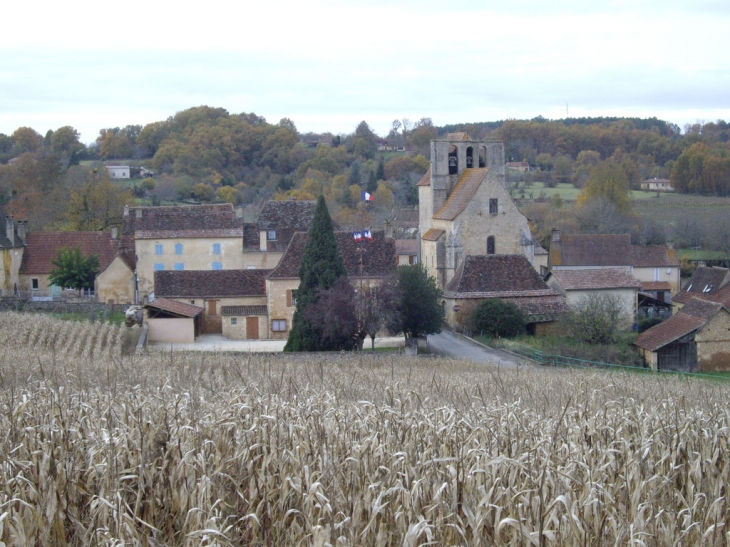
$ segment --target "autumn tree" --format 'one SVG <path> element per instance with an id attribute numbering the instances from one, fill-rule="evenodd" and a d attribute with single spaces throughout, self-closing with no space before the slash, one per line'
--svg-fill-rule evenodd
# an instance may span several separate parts
<path id="1" fill-rule="evenodd" d="M 125 205 L 131 202 L 133 198 L 130 191 L 114 184 L 106 175 L 99 177 L 96 173 L 92 173 L 88 180 L 80 187 L 72 190 L 66 213 L 69 229 L 83 231 L 99 231 L 114 225 L 120 225 L 122 221 L 123 209 Z"/>
<path id="2" fill-rule="evenodd" d="M 589 177 L 585 183 L 581 193 L 578 197 L 578 205 L 581 206 L 598 197 L 614 205 L 620 214 L 630 214 L 632 210 L 629 182 L 622 168 L 611 160 L 607 160 L 594 167 Z"/>

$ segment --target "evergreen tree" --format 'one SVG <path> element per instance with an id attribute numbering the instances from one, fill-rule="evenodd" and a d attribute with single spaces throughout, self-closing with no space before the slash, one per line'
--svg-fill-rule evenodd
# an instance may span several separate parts
<path id="1" fill-rule="evenodd" d="M 380 161 L 377 168 L 376 175 L 376 180 L 386 180 L 384 165 L 384 158 L 381 157 Z"/>
<path id="2" fill-rule="evenodd" d="M 349 181 L 350 185 L 359 184 L 361 183 L 361 179 L 360 162 L 356 159 L 351 165 L 348 176 Z"/>
<path id="3" fill-rule="evenodd" d="M 319 196 L 313 220 L 307 238 L 299 272 L 300 284 L 297 290 L 297 301 L 291 329 L 284 351 L 325 351 L 342 349 L 347 346 L 339 339 L 324 339 L 322 327 L 307 318 L 307 308 L 317 302 L 322 292 L 331 289 L 339 277 L 347 275 L 342 258 L 339 253 L 334 233 L 334 227 L 323 196 Z"/>
<path id="4" fill-rule="evenodd" d="M 403 332 L 406 338 L 415 338 L 434 333 L 440 332 L 444 319 L 444 310 L 441 302 L 442 292 L 438 287 L 434 278 L 430 277 L 424 267 L 420 264 L 398 267 L 398 282 L 399 300 L 396 311 L 388 329 L 393 332 Z"/>

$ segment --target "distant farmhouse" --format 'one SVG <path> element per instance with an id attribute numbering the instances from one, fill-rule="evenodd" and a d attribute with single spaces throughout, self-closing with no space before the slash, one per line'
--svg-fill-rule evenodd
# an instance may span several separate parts
<path id="1" fill-rule="evenodd" d="M 112 165 L 107 165 L 106 168 L 110 178 L 113 179 L 130 179 L 130 166 Z"/>
<path id="2" fill-rule="evenodd" d="M 668 192 L 674 192 L 674 189 L 671 183 L 668 179 L 658 178 L 654 178 L 652 179 L 648 179 L 641 182 L 641 189 L 645 191 Z"/>

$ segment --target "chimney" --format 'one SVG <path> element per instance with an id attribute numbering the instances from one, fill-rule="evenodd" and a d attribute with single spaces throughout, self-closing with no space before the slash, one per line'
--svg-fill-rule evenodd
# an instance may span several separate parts
<path id="1" fill-rule="evenodd" d="M 14 224 L 13 217 L 9 215 L 5 216 L 6 222 L 6 236 L 10 243 L 13 247 L 15 242 L 14 237 Z"/>
<path id="2" fill-rule="evenodd" d="M 238 218 L 243 218 L 243 206 L 241 206 L 239 205 L 234 208 L 235 217 Z"/>
<path id="3" fill-rule="evenodd" d="M 123 212 L 123 216 L 126 217 L 130 216 L 129 215 L 129 206 L 125 204 Z"/>
<path id="4" fill-rule="evenodd" d="M 25 221 L 19 221 L 17 224 L 17 231 L 18 237 L 21 242 L 25 244 L 26 240 L 27 232 L 27 220 L 23 220 Z"/>
<path id="5" fill-rule="evenodd" d="M 666 245 L 668 249 L 673 250 L 674 250 L 674 241 L 672 240 L 667 240 Z"/>
<path id="6" fill-rule="evenodd" d="M 111 239 L 113 240 L 117 240 L 118 238 L 118 227 L 116 226 L 112 226 L 111 229 Z"/>
<path id="7" fill-rule="evenodd" d="M 548 253 L 548 269 L 552 269 L 553 266 L 558 266 L 562 265 L 561 240 L 560 234 L 560 230 L 556 228 L 553 228 L 552 231 L 550 243 L 550 247 Z"/>

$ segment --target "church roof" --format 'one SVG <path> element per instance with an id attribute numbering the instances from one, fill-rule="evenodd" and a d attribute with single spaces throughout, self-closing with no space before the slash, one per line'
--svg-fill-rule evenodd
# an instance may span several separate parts
<path id="1" fill-rule="evenodd" d="M 427 171 L 422 178 L 417 184 L 416 186 L 430 186 L 431 180 L 431 168 L 429 167 Z"/>
<path id="2" fill-rule="evenodd" d="M 430 228 L 422 237 L 422 239 L 428 241 L 437 241 L 445 232 L 445 230 L 436 228 Z"/>
<path id="3" fill-rule="evenodd" d="M 473 197 L 489 171 L 489 168 L 471 168 L 465 170 L 443 206 L 433 215 L 433 219 L 453 221 L 457 216 L 463 212 Z"/>

